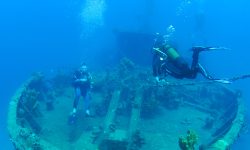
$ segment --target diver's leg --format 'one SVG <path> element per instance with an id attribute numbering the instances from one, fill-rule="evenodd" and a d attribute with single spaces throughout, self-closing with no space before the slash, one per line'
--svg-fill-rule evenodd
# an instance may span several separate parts
<path id="1" fill-rule="evenodd" d="M 206 78 L 210 80 L 214 80 L 214 78 L 201 66 L 198 62 L 198 67 L 197 65 L 198 69 L 197 67 L 198 72 L 199 72 Z"/>
<path id="2" fill-rule="evenodd" d="M 88 87 L 83 87 L 79 90 L 81 90 L 81 95 L 84 99 L 84 105 L 83 110 L 85 111 L 86 115 L 90 116 L 88 115 L 90 115 L 89 109 L 90 101 L 90 88 Z"/>
<path id="3" fill-rule="evenodd" d="M 158 76 L 158 67 L 156 63 L 154 62 L 152 65 L 153 75 L 154 77 Z"/>
<path id="4" fill-rule="evenodd" d="M 161 75 L 161 67 L 162 63 L 159 56 L 155 55 L 154 54 L 152 65 L 153 72 L 153 76 L 154 76 L 157 82 L 159 82 L 160 78 L 159 80 L 159 76 Z"/>
<path id="5" fill-rule="evenodd" d="M 87 91 L 84 98 L 84 110 L 86 114 L 86 115 L 90 115 L 89 109 L 91 97 L 90 95 L 90 91 Z"/>
<path id="6" fill-rule="evenodd" d="M 186 78 L 191 79 L 195 79 L 197 75 L 197 71 L 196 70 L 192 70 L 190 69 L 186 76 Z"/>
<path id="7" fill-rule="evenodd" d="M 81 93 L 81 92 L 80 88 L 75 88 L 75 97 L 73 105 L 73 113 L 72 111 L 73 114 L 76 113 L 77 107 L 80 99 Z"/>
<path id="8" fill-rule="evenodd" d="M 206 78 L 210 80 L 212 80 L 215 78 L 212 78 L 204 68 L 198 63 L 199 59 L 199 53 L 202 51 L 207 51 L 211 49 L 211 47 L 194 47 L 192 48 L 193 54 L 193 59 L 191 68 L 193 76 L 196 76 L 198 72 L 200 73 Z"/>
<path id="9" fill-rule="evenodd" d="M 184 58 L 181 57 L 179 58 L 175 61 L 176 71 L 174 72 L 179 72 L 176 74 L 179 74 L 174 76 L 178 76 L 178 78 L 187 78 L 192 79 L 196 78 L 197 73 L 197 69 L 190 67 L 188 63 Z"/>
<path id="10" fill-rule="evenodd" d="M 159 56 L 158 56 L 155 54 L 154 54 L 152 62 L 153 76 L 158 76 L 159 72 L 159 67 L 160 63 Z"/>
<path id="11" fill-rule="evenodd" d="M 197 66 L 190 69 L 190 71 L 187 78 L 192 79 L 196 78 L 197 74 L 200 73 L 206 78 L 210 80 L 214 80 L 214 78 L 212 78 L 206 70 L 198 63 L 197 62 Z"/>
<path id="12" fill-rule="evenodd" d="M 199 55 L 200 52 L 204 51 L 208 51 L 212 50 L 223 49 L 219 47 L 219 48 L 214 47 L 210 47 L 196 46 L 197 47 L 192 47 L 193 55 L 193 60 L 192 64 L 191 69 L 195 69 L 193 68 L 197 67 L 198 63 Z"/>
<path id="13" fill-rule="evenodd" d="M 192 60 L 191 70 L 195 71 L 193 72 L 198 72 L 194 70 L 197 70 L 198 63 L 200 50 L 195 48 L 192 48 L 193 51 Z"/>
<path id="14" fill-rule="evenodd" d="M 197 69 L 193 69 L 187 68 L 185 72 L 186 73 L 182 73 L 186 76 L 183 77 L 190 79 L 195 79 L 197 75 L 198 72 Z"/>

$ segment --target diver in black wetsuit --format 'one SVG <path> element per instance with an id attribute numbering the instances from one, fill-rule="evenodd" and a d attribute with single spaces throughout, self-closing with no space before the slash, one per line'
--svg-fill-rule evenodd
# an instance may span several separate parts
<path id="1" fill-rule="evenodd" d="M 159 44 L 159 42 L 155 42 L 155 44 L 153 48 L 153 63 L 152 61 L 153 74 L 158 82 L 162 79 L 166 77 L 166 75 L 170 75 L 174 77 L 179 79 L 186 78 L 192 79 L 196 78 L 197 74 L 200 73 L 207 79 L 213 81 L 225 84 L 229 84 L 237 80 L 250 78 L 250 74 L 247 74 L 234 77 L 225 79 L 218 79 L 214 78 L 210 75 L 208 73 L 199 63 L 199 53 L 203 51 L 217 50 L 221 49 L 224 50 L 228 50 L 227 48 L 223 47 L 204 47 L 200 46 L 192 47 L 193 54 L 192 59 L 193 57 L 192 63 L 190 68 L 186 60 L 181 56 L 180 55 L 176 49 L 168 44 L 162 43 L 164 44 Z"/>
<path id="2" fill-rule="evenodd" d="M 194 47 L 192 47 L 193 54 L 193 58 L 191 66 L 189 66 L 186 60 L 181 56 L 180 55 L 176 49 L 168 44 L 161 44 L 157 43 L 153 48 L 153 61 L 152 65 L 153 69 L 153 74 L 158 82 L 162 77 L 163 79 L 166 75 L 170 75 L 174 77 L 179 79 L 186 78 L 192 79 L 196 78 L 197 74 L 200 73 L 206 78 L 210 80 L 218 81 L 219 82 L 225 83 L 228 81 L 220 79 L 216 79 L 209 75 L 205 69 L 199 64 L 199 53 L 203 51 L 208 51 L 218 49 L 226 49 L 224 48 L 204 47 L 200 46 Z"/>
<path id="3" fill-rule="evenodd" d="M 87 116 L 88 115 L 89 117 L 90 113 L 89 110 L 90 96 L 90 90 L 92 86 L 92 82 L 91 80 L 92 78 L 89 72 L 88 71 L 86 64 L 83 63 L 79 69 L 75 71 L 74 75 L 74 79 L 73 84 L 75 91 L 75 99 L 74 99 L 72 115 L 74 116 L 75 115 L 77 110 L 77 106 L 79 102 L 81 95 L 84 99 L 84 103 L 85 101 L 84 107 L 85 105 L 84 110 Z"/>

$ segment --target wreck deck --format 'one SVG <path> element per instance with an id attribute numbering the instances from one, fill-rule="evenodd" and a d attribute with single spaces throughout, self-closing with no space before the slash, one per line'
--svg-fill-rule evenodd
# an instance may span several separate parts
<path id="1" fill-rule="evenodd" d="M 44 80 L 44 76 L 38 75 L 31 77 L 17 92 L 10 103 L 9 111 L 8 126 L 9 132 L 16 149 L 23 150 L 29 149 L 54 150 L 58 149 L 63 150 L 111 150 L 115 149 L 124 150 L 151 150 L 180 149 L 178 141 L 181 136 L 186 136 L 187 130 L 194 130 L 198 137 L 197 144 L 193 145 L 197 148 L 201 147 L 204 149 L 217 149 L 222 150 L 228 148 L 236 137 L 244 121 L 244 108 L 239 97 L 239 93 L 231 90 L 221 85 L 213 83 L 194 84 L 190 87 L 189 81 L 175 81 L 169 78 L 169 81 L 174 83 L 178 82 L 180 85 L 172 84 L 168 84 L 157 87 L 146 71 L 132 68 L 130 63 L 125 61 L 118 69 L 111 73 L 104 72 L 98 73 L 94 76 L 95 84 L 92 90 L 92 98 L 90 111 L 93 114 L 89 117 L 85 116 L 82 107 L 84 104 L 82 100 L 78 105 L 77 121 L 73 124 L 68 125 L 68 118 L 72 109 L 72 105 L 74 97 L 74 91 L 70 84 L 70 73 L 61 74 L 51 79 Z M 44 83 L 48 81 L 53 84 L 52 88 L 49 90 L 45 88 Z"/>

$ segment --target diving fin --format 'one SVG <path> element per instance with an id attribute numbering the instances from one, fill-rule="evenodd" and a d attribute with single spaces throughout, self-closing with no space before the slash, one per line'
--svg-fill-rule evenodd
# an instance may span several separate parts
<path id="1" fill-rule="evenodd" d="M 212 47 L 198 46 L 194 46 L 193 48 L 192 46 L 192 51 L 200 51 L 198 52 L 205 51 L 219 50 L 231 50 L 231 49 L 224 47 Z"/>
<path id="2" fill-rule="evenodd" d="M 231 84 L 232 82 L 232 81 L 225 79 L 215 79 L 217 80 L 212 80 L 219 83 L 227 84 Z"/>
<path id="3" fill-rule="evenodd" d="M 248 74 L 240 76 L 227 79 L 217 79 L 213 80 L 213 81 L 225 84 L 229 84 L 233 83 L 233 82 L 241 79 L 245 79 L 250 78 L 250 74 Z"/>
<path id="4" fill-rule="evenodd" d="M 206 49 L 211 50 L 231 50 L 231 49 L 224 47 L 209 47 Z"/>

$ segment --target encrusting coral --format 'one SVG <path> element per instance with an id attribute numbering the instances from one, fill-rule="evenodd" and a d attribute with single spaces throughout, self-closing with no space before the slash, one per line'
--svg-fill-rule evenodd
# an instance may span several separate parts
<path id="1" fill-rule="evenodd" d="M 187 132 L 187 136 L 185 137 L 180 137 L 179 140 L 179 146 L 181 149 L 182 150 L 194 150 L 195 148 L 195 144 L 196 144 L 198 139 L 197 135 L 194 131 L 188 130 Z"/>

